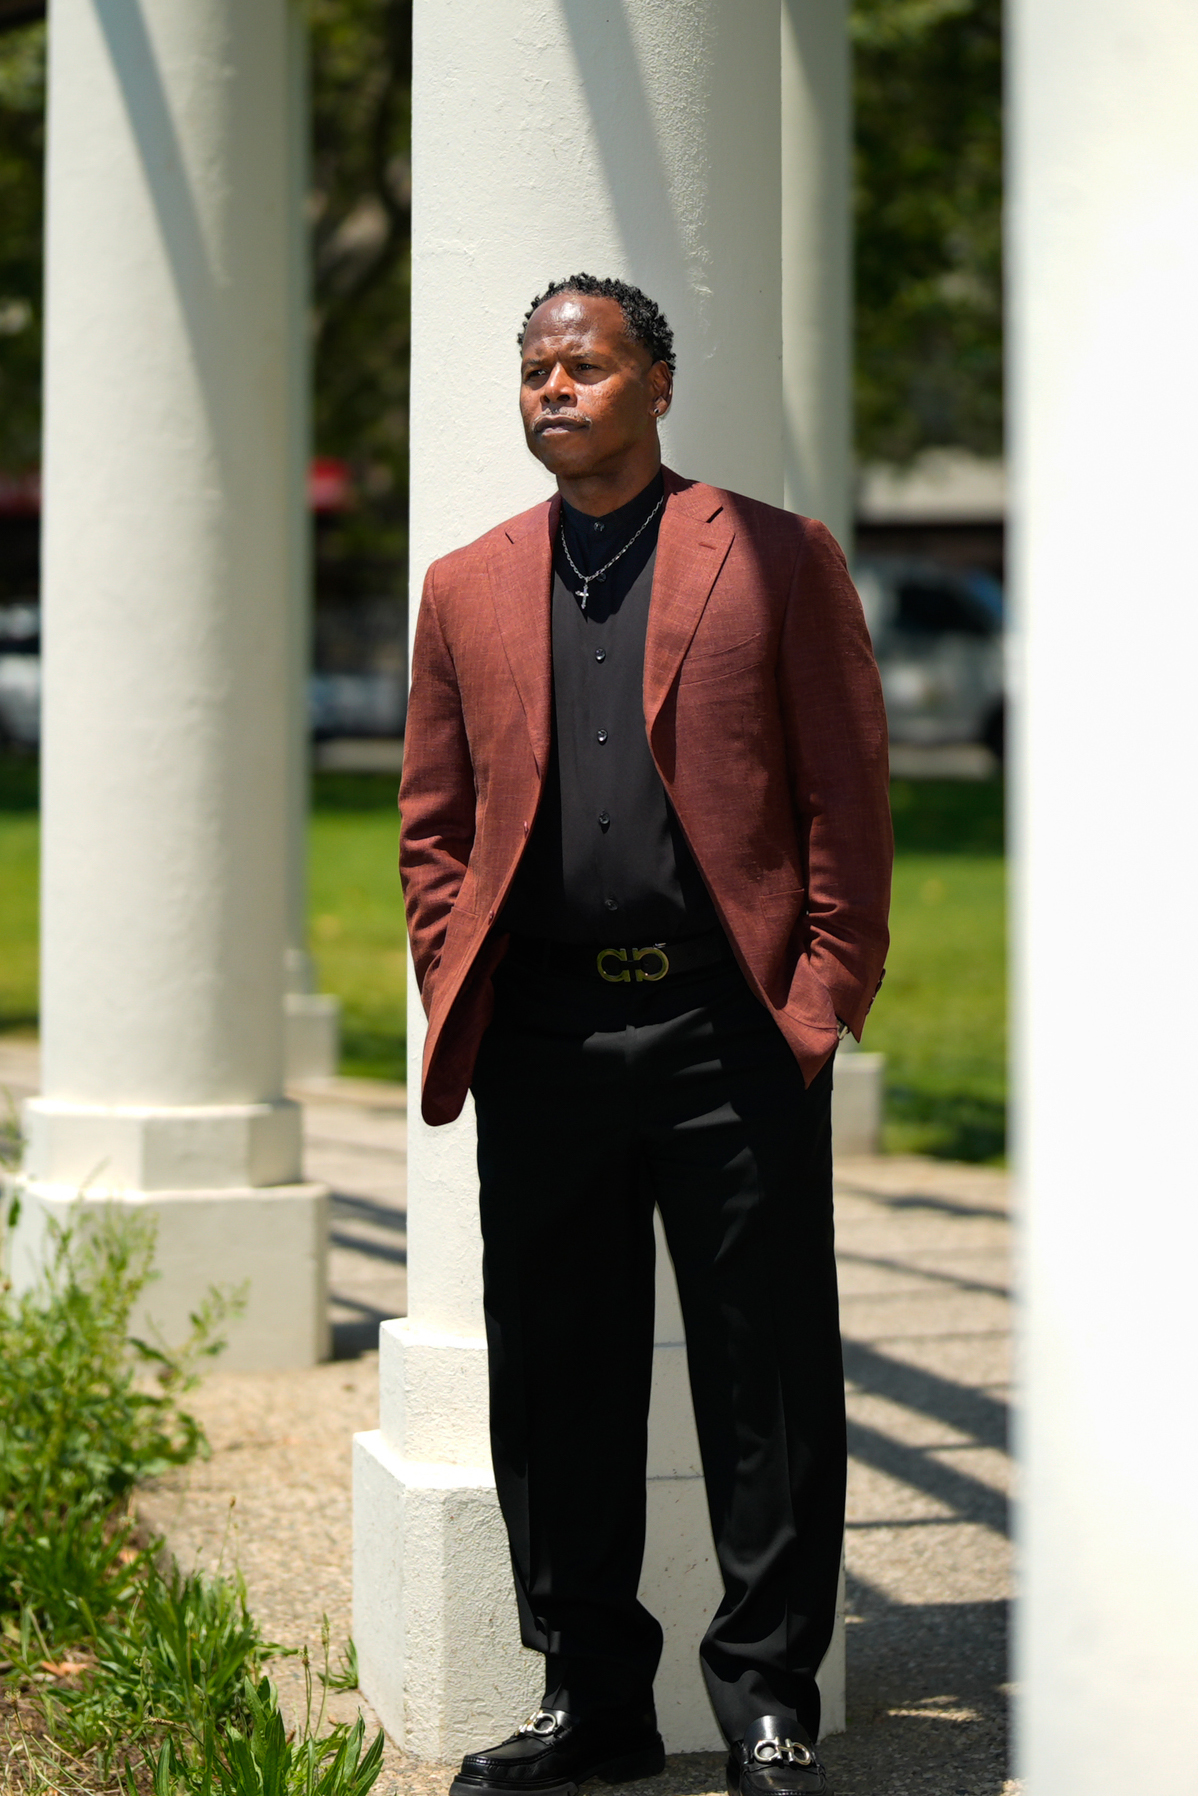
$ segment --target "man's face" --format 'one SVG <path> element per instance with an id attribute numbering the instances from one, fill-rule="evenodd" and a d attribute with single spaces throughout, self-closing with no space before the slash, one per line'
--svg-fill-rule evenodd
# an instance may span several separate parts
<path id="1" fill-rule="evenodd" d="M 613 471 L 655 436 L 658 419 L 668 405 L 671 378 L 664 362 L 651 362 L 648 352 L 628 336 L 620 305 L 612 299 L 566 293 L 552 297 L 534 312 L 526 328 L 521 361 L 521 413 L 529 449 L 555 476 L 573 480 Z"/>

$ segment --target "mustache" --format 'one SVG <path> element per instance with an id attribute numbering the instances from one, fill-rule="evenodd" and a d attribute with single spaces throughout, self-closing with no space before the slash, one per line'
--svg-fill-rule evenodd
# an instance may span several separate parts
<path id="1" fill-rule="evenodd" d="M 550 427 L 563 426 L 582 429 L 589 428 L 589 421 L 584 417 L 575 413 L 560 411 L 542 414 L 533 425 L 533 434 L 540 434 Z"/>

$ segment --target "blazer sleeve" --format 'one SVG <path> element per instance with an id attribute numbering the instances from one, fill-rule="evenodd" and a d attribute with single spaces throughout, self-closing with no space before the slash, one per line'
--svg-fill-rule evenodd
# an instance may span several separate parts
<path id="1" fill-rule="evenodd" d="M 783 627 L 778 675 L 796 820 L 807 863 L 809 937 L 802 956 L 829 994 L 836 1015 L 858 1038 L 883 974 L 889 940 L 888 919 L 893 852 L 886 720 L 880 680 L 862 608 L 839 546 L 825 526 L 810 520 L 794 570 Z"/>
<path id="2" fill-rule="evenodd" d="M 475 836 L 475 785 L 456 671 L 444 631 L 438 602 L 438 565 L 433 563 L 426 576 L 413 644 L 412 672 L 399 802 L 401 811 L 400 861 L 409 935 L 421 999 L 428 1012 L 447 927 L 469 860 Z"/>

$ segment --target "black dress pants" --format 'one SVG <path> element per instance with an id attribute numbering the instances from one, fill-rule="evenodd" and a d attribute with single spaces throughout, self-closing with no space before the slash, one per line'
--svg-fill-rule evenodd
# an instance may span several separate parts
<path id="1" fill-rule="evenodd" d="M 661 1655 L 661 1626 L 637 1600 L 645 1535 L 647 1426 L 654 1314 L 654 1205 L 660 1210 L 679 1288 L 710 1517 L 725 1595 L 699 1649 L 716 1716 L 730 1740 L 762 1713 L 794 1716 L 816 1737 L 820 1715 L 815 1673 L 832 1636 L 843 1527 L 846 1454 L 844 1395 L 833 1246 L 829 1064 L 807 1089 L 784 1039 L 735 966 L 628 987 L 503 964 L 475 1078 L 494 1469 L 512 1554 L 523 1641 L 547 1657 L 546 1707 L 579 1709 L 645 1702 Z"/>

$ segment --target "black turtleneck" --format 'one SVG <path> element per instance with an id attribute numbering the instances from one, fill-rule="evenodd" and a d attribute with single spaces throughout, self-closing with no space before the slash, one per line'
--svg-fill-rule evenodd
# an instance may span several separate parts
<path id="1" fill-rule="evenodd" d="M 632 946 L 696 935 L 716 925 L 715 912 L 668 800 L 649 751 L 643 712 L 644 655 L 664 485 L 661 475 L 621 509 L 596 519 L 563 502 L 553 561 L 552 632 L 554 691 L 554 737 L 546 784 L 536 822 L 502 916 L 502 929 L 551 940 Z M 580 599 L 585 577 L 607 570 L 588 584 L 585 607 Z"/>

